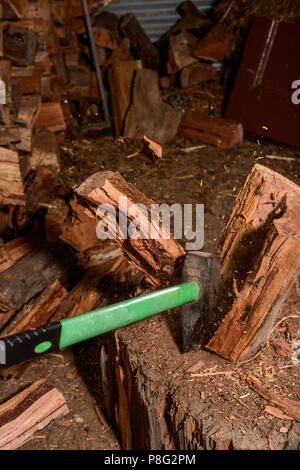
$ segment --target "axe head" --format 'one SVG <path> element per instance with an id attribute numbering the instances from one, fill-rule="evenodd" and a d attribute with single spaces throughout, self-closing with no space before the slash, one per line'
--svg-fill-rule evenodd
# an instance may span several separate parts
<path id="1" fill-rule="evenodd" d="M 186 304 L 181 307 L 182 343 L 182 348 L 183 352 L 187 352 L 197 346 L 203 346 L 207 343 L 209 336 L 215 317 L 215 309 L 219 287 L 220 271 L 220 262 L 217 256 L 209 253 L 196 251 L 187 253 L 184 261 L 182 273 L 182 282 L 197 281 L 200 286 L 200 295 L 198 300 Z"/>

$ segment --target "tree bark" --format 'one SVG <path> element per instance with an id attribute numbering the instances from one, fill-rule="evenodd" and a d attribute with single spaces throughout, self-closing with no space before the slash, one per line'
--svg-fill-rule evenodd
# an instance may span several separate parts
<path id="1" fill-rule="evenodd" d="M 0 284 L 1 288 L 0 295 L 0 312 L 6 312 L 9 310 L 21 308 L 23 305 L 40 292 L 56 279 L 58 279 L 63 283 L 68 284 L 74 275 L 74 267 L 76 263 L 75 255 L 62 244 L 56 243 L 55 245 L 45 244 L 25 256 L 12 266 L 0 274 Z"/>
<path id="2" fill-rule="evenodd" d="M 140 25 L 136 18 L 134 14 L 129 13 L 124 15 L 121 21 L 120 26 L 121 32 L 130 39 L 131 45 L 138 58 L 142 60 L 144 67 L 149 69 L 158 70 L 160 65 L 160 57 L 158 48 L 153 44 L 151 42 Z"/>
<path id="3" fill-rule="evenodd" d="M 300 273 L 300 253 L 299 249 L 300 237 L 300 187 L 274 171 L 257 164 L 253 168 L 238 196 L 236 203 L 224 232 L 217 252 L 222 260 L 221 279 L 221 299 L 219 317 L 223 321 L 207 345 L 208 349 L 233 362 L 246 360 L 254 355 L 264 343 L 270 333 L 285 299 L 290 289 Z"/>

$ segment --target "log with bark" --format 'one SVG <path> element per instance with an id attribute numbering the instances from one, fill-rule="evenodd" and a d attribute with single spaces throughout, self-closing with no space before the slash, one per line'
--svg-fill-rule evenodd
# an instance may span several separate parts
<path id="1" fill-rule="evenodd" d="M 57 243 L 54 245 L 47 243 L 29 253 L 8 269 L 0 273 L 0 312 L 6 312 L 10 310 L 16 310 L 21 307 L 32 298 L 39 293 L 57 279 L 61 281 L 64 285 L 69 286 L 76 275 L 76 258 L 73 252 L 67 246 L 62 243 Z"/>
<path id="2" fill-rule="evenodd" d="M 269 168 L 256 164 L 247 178 L 237 198 L 236 203 L 219 244 L 218 253 L 222 261 L 221 282 L 221 295 L 219 317 L 222 322 L 206 346 L 210 350 L 233 362 L 240 362 L 253 356 L 265 342 L 273 327 L 279 312 L 290 289 L 300 273 L 300 253 L 299 249 L 300 235 L 300 188 L 294 183 Z"/>
<path id="3" fill-rule="evenodd" d="M 160 217 L 156 219 L 151 212 L 153 201 L 149 199 L 134 186 L 126 181 L 120 174 L 108 171 L 93 174 L 75 189 L 78 199 L 86 208 L 86 212 L 95 222 L 97 207 L 101 204 L 109 204 L 117 217 L 112 214 L 107 217 L 103 214 L 98 213 L 98 217 L 106 217 L 102 222 L 102 230 L 97 225 L 97 236 L 105 236 L 106 223 L 108 227 L 109 235 L 137 268 L 144 272 L 148 281 L 156 286 L 165 283 L 172 283 L 176 277 L 176 271 L 179 267 L 184 255 L 184 249 L 165 228 L 159 229 Z M 133 238 L 135 232 L 138 237 L 141 236 L 149 238 Z M 134 218 L 140 226 L 134 227 Z M 150 238 L 155 233 L 157 238 Z"/>
<path id="4" fill-rule="evenodd" d="M 169 54 L 167 66 L 166 66 L 168 74 L 172 74 L 192 64 L 197 63 L 197 59 L 191 55 L 191 50 L 195 45 L 197 41 L 196 37 L 190 33 L 186 32 L 179 33 L 181 34 L 171 36 L 169 39 L 169 45 L 168 50 Z"/>
<path id="5" fill-rule="evenodd" d="M 37 33 L 26 28 L 17 27 L 13 24 L 9 24 L 4 30 L 3 41 L 3 55 L 4 59 L 10 60 L 13 65 L 21 66 L 25 67 L 33 63 L 37 52 L 38 46 Z"/>
<path id="6" fill-rule="evenodd" d="M 47 323 L 59 306 L 67 294 L 66 290 L 61 284 L 59 280 L 56 280 L 46 288 L 44 290 L 41 294 L 31 300 L 16 314 L 11 322 L 1 332 L 0 338 L 16 334 L 29 329 L 40 327 Z M 20 377 L 28 367 L 29 363 L 25 363 L 5 368 L 0 370 L 0 375 L 6 377 Z"/>
<path id="7" fill-rule="evenodd" d="M 178 135 L 181 137 L 187 138 L 214 145 L 223 149 L 229 149 L 234 148 L 243 142 L 243 128 L 242 124 L 231 120 L 210 116 L 205 116 L 193 111 L 187 111 L 178 128 Z"/>
<path id="8" fill-rule="evenodd" d="M 160 93 L 158 72 L 148 69 L 142 69 L 136 71 L 133 87 L 133 98 L 126 117 L 123 134 L 125 138 L 143 138 L 145 134 L 150 139 L 162 144 L 173 140 L 176 135 L 179 126 L 182 119 L 182 111 L 173 109 L 172 107 L 163 101 Z"/>
<path id="9" fill-rule="evenodd" d="M 192 367 L 194 372 L 202 367 L 209 371 L 213 370 L 222 371 L 224 379 L 224 387 L 232 388 L 232 364 L 206 351 L 192 351 L 182 355 L 178 347 L 179 337 L 179 320 L 177 312 L 172 311 L 118 330 L 101 339 L 100 346 L 101 383 L 105 401 L 104 411 L 111 424 L 117 429 L 122 449 L 132 450 L 216 450 L 269 449 L 268 441 L 262 434 L 261 429 L 254 429 L 251 424 L 241 430 L 236 421 L 230 421 L 227 417 L 236 414 L 236 402 L 230 402 L 216 391 L 217 399 L 212 398 L 211 391 L 217 386 L 208 376 L 198 379 L 190 376 L 189 371 Z"/>
<path id="10" fill-rule="evenodd" d="M 208 30 L 213 24 L 210 18 L 199 11 L 197 7 L 190 1 L 186 1 L 181 3 L 177 9 L 182 18 L 171 27 L 159 40 L 159 42 L 163 41 L 172 35 L 182 32 L 186 31 L 190 31 L 200 36 Z"/>
<path id="11" fill-rule="evenodd" d="M 121 255 L 115 259 L 105 261 L 99 265 L 90 267 L 85 273 L 78 283 L 74 286 L 65 299 L 64 299 L 51 319 L 51 321 L 59 321 L 65 318 L 69 318 L 92 310 L 97 305 L 103 297 L 107 288 L 107 287 L 118 273 L 121 264 L 127 261 L 123 255 Z"/>
<path id="12" fill-rule="evenodd" d="M 56 198 L 51 205 L 47 208 L 47 212 L 45 218 L 45 225 L 46 239 L 50 242 L 55 242 L 58 238 L 72 247 L 78 252 L 83 252 L 95 246 L 99 240 L 96 233 L 96 221 L 94 221 L 84 212 L 84 208 L 78 202 L 75 195 L 69 202 L 69 205 L 62 198 Z"/>
<path id="13" fill-rule="evenodd" d="M 199 58 L 212 61 L 217 61 L 221 62 L 230 57 L 234 51 L 235 44 L 233 36 L 231 32 L 227 31 L 225 27 L 220 23 L 209 30 L 205 37 L 201 39 L 193 50 L 192 54 L 196 57 Z"/>
<path id="14" fill-rule="evenodd" d="M 42 166 L 38 166 L 34 171 L 30 172 L 24 183 L 26 198 L 26 206 L 27 210 L 30 214 L 38 212 L 42 207 L 49 207 L 56 198 L 67 199 L 71 196 L 72 190 L 59 178 L 55 172 L 48 167 Z"/>
<path id="15" fill-rule="evenodd" d="M 180 83 L 182 88 L 189 88 L 201 83 L 213 80 L 217 80 L 218 76 L 218 72 L 212 65 L 205 63 L 198 63 L 186 67 L 182 69 L 180 76 Z"/>
<path id="16" fill-rule="evenodd" d="M 151 42 L 141 26 L 137 20 L 134 14 L 128 13 L 123 16 L 120 25 L 120 29 L 124 36 L 126 36 L 129 38 L 132 48 L 136 54 L 137 58 L 141 59 L 144 67 L 149 69 L 158 70 L 160 66 L 160 56 L 158 48 Z"/>
<path id="17" fill-rule="evenodd" d="M 140 60 L 136 61 L 126 61 L 119 61 L 112 64 L 108 71 L 108 78 L 109 84 L 113 118 L 115 135 L 119 137 L 122 133 L 125 118 L 131 102 L 132 87 L 135 71 L 142 68 L 142 63 Z"/>
<path id="18" fill-rule="evenodd" d="M 4 403 L 0 405 L 0 450 L 12 450 L 16 449 L 31 439 L 35 432 L 39 431 L 48 425 L 53 420 L 64 416 L 70 412 L 63 396 L 54 386 L 44 379 L 41 379 L 36 382 Z"/>

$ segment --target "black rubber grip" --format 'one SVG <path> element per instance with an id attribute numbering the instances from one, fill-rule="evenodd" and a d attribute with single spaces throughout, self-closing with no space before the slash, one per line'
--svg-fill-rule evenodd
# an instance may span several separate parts
<path id="1" fill-rule="evenodd" d="M 54 322 L 34 329 L 25 331 L 18 334 L 12 335 L 4 338 L 0 338 L 0 368 L 7 367 L 31 360 L 44 354 L 59 350 L 59 346 L 61 329 L 61 322 Z"/>

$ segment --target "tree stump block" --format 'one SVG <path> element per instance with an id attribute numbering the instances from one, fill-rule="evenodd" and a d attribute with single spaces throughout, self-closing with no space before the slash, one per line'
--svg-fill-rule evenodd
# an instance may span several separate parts
<path id="1" fill-rule="evenodd" d="M 101 387 L 104 393 L 105 407 L 105 414 L 117 432 L 123 449 L 130 450 L 217 450 L 268 449 L 268 441 L 259 430 L 247 426 L 247 431 L 243 433 L 240 426 L 226 418 L 236 411 L 236 403 L 231 405 L 231 411 L 225 410 L 226 402 L 217 392 L 215 401 L 210 396 L 210 390 L 214 394 L 222 377 L 223 388 L 232 388 L 231 374 L 234 365 L 207 351 L 192 351 L 181 355 L 177 344 L 180 332 L 178 311 L 172 311 L 148 319 L 118 330 L 106 336 L 101 347 L 100 360 L 102 380 Z M 225 371 L 225 375 L 217 375 L 216 382 L 204 382 L 205 379 L 194 379 L 189 375 L 188 370 L 198 370 L 202 368 Z"/>

